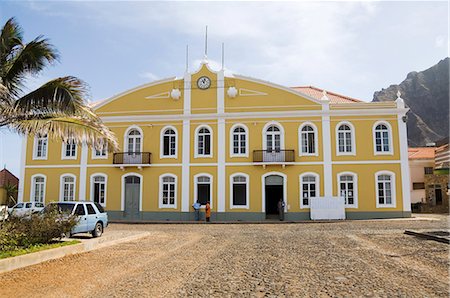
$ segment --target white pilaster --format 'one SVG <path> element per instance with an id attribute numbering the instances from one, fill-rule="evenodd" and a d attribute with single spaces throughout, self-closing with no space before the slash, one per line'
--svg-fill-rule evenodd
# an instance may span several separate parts
<path id="1" fill-rule="evenodd" d="M 25 175 L 25 166 L 26 162 L 27 146 L 28 135 L 24 135 L 26 136 L 22 136 L 21 153 L 21 159 L 20 164 L 21 162 L 20 169 L 19 177 L 18 196 L 18 202 L 23 202 L 24 189 L 25 179 L 24 181 Z"/>
<path id="2" fill-rule="evenodd" d="M 402 190 L 403 212 L 411 212 L 410 186 L 410 175 L 409 168 L 408 151 L 407 132 L 407 128 L 406 121 L 403 121 L 403 117 L 406 116 L 406 112 L 405 114 L 398 114 L 397 119 L 398 124 L 400 153 L 401 167 Z M 396 101 L 398 109 L 404 109 L 405 107 L 403 99 L 400 98 L 400 93 L 398 93 L 398 97 Z"/>
<path id="3" fill-rule="evenodd" d="M 190 120 L 183 120 L 182 139 L 182 179 L 181 184 L 182 188 L 181 195 L 181 212 L 189 212 L 190 208 L 190 170 L 189 166 L 190 162 Z M 183 103 L 184 115 L 189 115 L 191 112 L 191 75 L 186 71 L 184 78 L 184 94 Z"/>
<path id="4" fill-rule="evenodd" d="M 87 169 L 88 149 L 87 145 L 83 142 L 81 149 L 80 163 L 79 182 L 79 200 L 86 200 L 90 199 L 86 197 L 86 193 Z"/>
<path id="5" fill-rule="evenodd" d="M 217 212 L 225 212 L 225 185 L 226 181 L 225 172 L 225 158 L 226 152 L 225 137 L 225 119 L 221 116 L 224 112 L 224 96 L 225 92 L 224 87 L 224 71 L 222 70 L 217 73 L 217 112 L 219 116 L 218 121 L 218 132 L 217 136 L 218 144 L 218 152 L 217 181 L 217 195 L 218 203 Z"/>
<path id="6" fill-rule="evenodd" d="M 322 118 L 322 140 L 324 168 L 324 196 L 332 196 L 332 168 L 331 145 L 331 131 L 330 126 L 329 105 L 329 101 L 325 101 L 322 99 L 324 102 L 322 106 L 323 113 Z"/>

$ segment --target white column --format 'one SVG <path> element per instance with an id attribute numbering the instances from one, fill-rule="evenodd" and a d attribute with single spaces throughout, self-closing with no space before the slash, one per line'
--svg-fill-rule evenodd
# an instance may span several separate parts
<path id="1" fill-rule="evenodd" d="M 190 208 L 190 120 L 188 119 L 183 120 L 182 139 L 182 179 L 181 183 L 182 187 L 181 198 L 181 212 L 189 212 Z M 183 103 L 184 115 L 190 115 L 191 111 L 191 75 L 186 71 L 184 78 L 184 94 Z"/>
<path id="2" fill-rule="evenodd" d="M 218 132 L 217 136 L 218 144 L 218 155 L 217 178 L 217 195 L 218 203 L 217 212 L 225 212 L 225 187 L 226 183 L 225 170 L 225 157 L 226 153 L 225 138 L 225 119 L 223 118 L 224 108 L 224 72 L 222 69 L 217 75 L 217 102 L 218 124 Z"/>
<path id="3" fill-rule="evenodd" d="M 323 165 L 324 173 L 324 177 L 323 181 L 324 185 L 324 196 L 332 196 L 332 168 L 331 145 L 331 138 L 330 125 L 329 106 L 329 102 L 324 102 L 322 106 L 323 113 L 322 118 L 322 136 L 323 158 L 324 163 Z"/>
<path id="4" fill-rule="evenodd" d="M 25 182 L 24 177 L 25 179 L 25 167 L 26 163 L 27 145 L 28 135 L 24 135 L 26 136 L 22 136 L 21 153 L 21 161 L 19 177 L 18 196 L 18 202 L 23 202 L 24 188 Z"/>
<path id="5" fill-rule="evenodd" d="M 410 185 L 410 177 L 408 155 L 407 130 L 406 122 L 403 121 L 403 116 L 407 115 L 406 114 L 406 110 L 404 113 L 398 113 L 397 117 L 399 136 L 399 145 L 401 165 L 402 192 L 403 196 L 402 200 L 403 202 L 403 212 L 411 212 Z M 399 96 L 396 101 L 398 109 L 405 109 L 404 101 Z M 400 94 L 397 95 L 400 96 Z"/>
<path id="6" fill-rule="evenodd" d="M 87 201 L 91 198 L 86 197 L 86 192 L 87 168 L 88 150 L 88 146 L 84 143 L 83 142 L 81 149 L 80 165 L 79 180 L 79 200 L 83 200 Z"/>

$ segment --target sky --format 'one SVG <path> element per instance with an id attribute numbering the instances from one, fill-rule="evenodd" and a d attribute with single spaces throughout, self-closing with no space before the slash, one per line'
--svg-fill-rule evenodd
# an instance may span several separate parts
<path id="1" fill-rule="evenodd" d="M 435 2 L 387 2 L 183 2 L 155 1 L 147 2 L 67 1 L 59 2 L 37 1 L 1 1 L 0 6 L 0 22 L 1 26 L 11 17 L 15 17 L 24 30 L 25 41 L 29 41 L 40 35 L 47 37 L 60 53 L 61 59 L 38 76 L 28 78 L 26 86 L 30 91 L 49 80 L 60 76 L 73 75 L 83 79 L 90 87 L 89 101 L 97 101 L 154 80 L 183 75 L 186 64 L 186 45 L 189 45 L 189 70 L 195 70 L 203 57 L 205 26 L 208 25 L 208 58 L 213 69 L 219 69 L 221 58 L 221 44 L 225 42 L 225 67 L 229 72 L 254 77 L 287 86 L 311 85 L 370 102 L 374 92 L 403 81 L 409 72 L 427 69 L 449 55 L 448 24 L 448 5 L 447 1 Z M 0 164 L 19 176 L 21 141 L 18 135 L 5 129 L 0 129 Z"/>

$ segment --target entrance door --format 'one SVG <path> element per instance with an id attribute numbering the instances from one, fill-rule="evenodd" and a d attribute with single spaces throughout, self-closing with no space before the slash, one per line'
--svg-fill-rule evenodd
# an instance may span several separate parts
<path id="1" fill-rule="evenodd" d="M 283 177 L 276 175 L 272 175 L 265 178 L 265 200 L 266 218 L 278 218 L 278 203 L 280 199 L 284 200 L 283 187 Z"/>
<path id="2" fill-rule="evenodd" d="M 141 182 L 139 176 L 129 176 L 125 178 L 125 219 L 139 219 L 140 191 L 140 184 Z"/>
<path id="3" fill-rule="evenodd" d="M 440 185 L 436 185 L 435 188 L 435 193 L 436 205 L 442 205 L 442 191 L 440 187 Z"/>

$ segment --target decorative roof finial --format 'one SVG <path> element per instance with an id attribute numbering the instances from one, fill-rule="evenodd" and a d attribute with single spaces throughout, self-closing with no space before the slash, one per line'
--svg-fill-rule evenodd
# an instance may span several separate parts
<path id="1" fill-rule="evenodd" d="M 323 90 L 322 92 L 323 96 L 327 96 L 327 94 L 326 90 Z"/>
<path id="2" fill-rule="evenodd" d="M 322 93 L 323 95 L 321 99 L 323 101 L 327 101 L 328 103 L 329 99 L 330 98 L 328 98 L 326 90 L 323 90 Z"/>
<path id="3" fill-rule="evenodd" d="M 397 98 L 400 98 L 401 97 L 401 93 L 399 89 L 397 92 Z"/>

